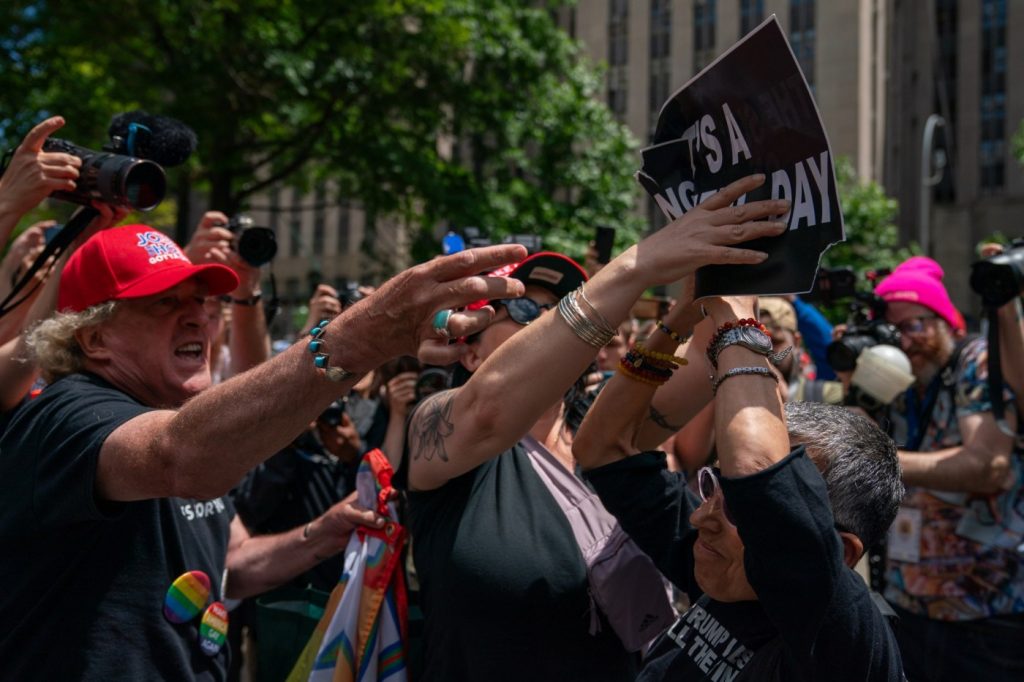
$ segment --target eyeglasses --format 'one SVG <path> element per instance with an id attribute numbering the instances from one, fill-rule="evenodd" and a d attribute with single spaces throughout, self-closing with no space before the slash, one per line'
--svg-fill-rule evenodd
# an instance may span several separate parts
<path id="1" fill-rule="evenodd" d="M 735 526 L 736 522 L 731 515 L 725 502 L 724 494 L 722 494 L 720 484 L 715 469 L 705 466 L 700 469 L 697 474 L 697 488 L 701 500 L 706 503 L 718 496 L 720 497 L 722 512 L 728 522 Z M 842 524 L 837 523 L 833 523 L 836 530 L 857 535 Z"/>
<path id="2" fill-rule="evenodd" d="M 539 317 L 543 311 L 552 309 L 554 306 L 550 304 L 541 304 L 529 298 L 514 298 L 510 299 L 500 299 L 495 302 L 505 307 L 508 312 L 510 318 L 515 322 L 521 325 L 528 325 Z"/>
<path id="3" fill-rule="evenodd" d="M 937 315 L 925 315 L 904 320 L 894 326 L 903 334 L 919 334 L 925 331 L 926 327 L 925 320 L 936 319 Z"/>
<path id="4" fill-rule="evenodd" d="M 713 468 L 704 466 L 697 472 L 697 484 L 698 492 L 702 502 L 708 502 L 717 496 L 720 497 L 722 511 L 727 521 L 732 524 L 736 525 L 726 505 L 724 496 L 721 492 L 721 488 L 716 474 Z"/>

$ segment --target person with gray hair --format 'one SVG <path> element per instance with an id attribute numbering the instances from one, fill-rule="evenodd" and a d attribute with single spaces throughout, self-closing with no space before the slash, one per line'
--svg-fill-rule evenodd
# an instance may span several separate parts
<path id="1" fill-rule="evenodd" d="M 867 546 L 882 539 L 904 495 L 895 445 L 874 423 L 839 407 L 816 403 L 791 403 L 784 408 L 771 342 L 757 324 L 756 298 L 706 299 L 703 308 L 682 304 L 673 310 L 649 343 L 645 358 L 671 357 L 679 341 L 699 325 L 716 330 L 707 347 L 715 409 L 715 432 L 720 469 L 705 467 L 697 473 L 695 492 L 680 473 L 667 471 L 664 452 L 642 452 L 638 442 L 657 384 L 667 380 L 666 371 L 638 374 L 636 365 L 624 365 L 601 393 L 582 424 L 572 452 L 605 506 L 671 582 L 695 599 L 691 607 L 649 648 L 638 680 L 904 680 L 896 638 L 860 576 L 851 570 Z M 690 344 L 675 364 L 703 365 L 704 344 Z M 690 380 L 695 389 L 708 382 L 699 371 L 682 371 L 675 378 Z M 701 323 L 704 308 L 710 317 Z"/>

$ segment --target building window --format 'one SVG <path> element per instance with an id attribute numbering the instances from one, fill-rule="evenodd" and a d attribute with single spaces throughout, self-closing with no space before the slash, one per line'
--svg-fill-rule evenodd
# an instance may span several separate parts
<path id="1" fill-rule="evenodd" d="M 982 190 L 997 190 L 1003 188 L 1005 181 L 1006 131 L 1006 76 L 1007 70 L 1006 41 L 1007 8 L 1005 0 L 982 0 L 981 102 L 980 181 Z"/>
<path id="2" fill-rule="evenodd" d="M 948 203 L 955 200 L 955 186 L 953 169 L 953 155 L 952 142 L 955 137 L 951 134 L 956 130 L 957 110 L 957 8 L 958 0 L 936 0 L 936 10 L 938 58 L 935 88 L 934 111 L 940 114 L 945 120 L 946 124 L 936 132 L 935 148 L 942 148 L 946 150 L 948 164 L 939 183 L 934 190 L 934 198 L 937 203 Z"/>
<path id="3" fill-rule="evenodd" d="M 764 18 L 764 0 L 740 0 L 740 37 L 744 36 L 750 32 L 760 24 Z"/>
<path id="4" fill-rule="evenodd" d="M 709 64 L 715 58 L 716 6 L 716 0 L 695 0 L 693 8 L 694 48 L 694 65 L 695 71 L 699 71 Z"/>
<path id="5" fill-rule="evenodd" d="M 300 217 L 296 215 L 291 220 L 289 224 L 289 256 L 294 257 L 300 256 L 302 246 L 301 223 Z"/>
<path id="6" fill-rule="evenodd" d="M 609 66 L 608 75 L 607 100 L 609 108 L 620 121 L 625 118 L 627 107 L 627 78 L 626 67 L 628 60 L 628 0 L 610 0 L 609 9 L 608 38 L 608 62 Z"/>
<path id="7" fill-rule="evenodd" d="M 350 248 L 350 219 L 351 207 L 347 202 L 343 201 L 339 206 L 337 233 L 337 253 L 344 254 L 348 252 Z"/>
<path id="8" fill-rule="evenodd" d="M 326 194 L 325 187 L 321 184 L 316 187 L 314 198 L 315 203 L 314 210 L 313 239 L 313 253 L 319 255 L 324 254 L 325 220 L 325 209 Z"/>
<path id="9" fill-rule="evenodd" d="M 814 90 L 815 52 L 815 0 L 790 0 L 790 43 L 809 86 Z"/>
<path id="10" fill-rule="evenodd" d="M 651 0 L 650 10 L 650 58 L 649 81 L 649 130 L 653 135 L 661 108 L 669 96 L 669 87 L 671 79 L 671 0 Z"/>

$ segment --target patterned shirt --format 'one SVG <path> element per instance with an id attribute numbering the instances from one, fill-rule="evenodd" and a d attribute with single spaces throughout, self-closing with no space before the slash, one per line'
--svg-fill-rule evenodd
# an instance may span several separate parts
<path id="1" fill-rule="evenodd" d="M 909 486 L 902 506 L 920 514 L 919 560 L 901 561 L 889 557 L 885 598 L 906 610 L 938 620 L 961 621 L 1024 612 L 1024 488 L 1019 456 L 1012 457 L 1016 482 L 1012 489 L 1000 495 L 937 491 Z M 980 338 L 967 342 L 955 369 L 953 390 L 941 386 L 938 377 L 928 391 L 937 391 L 935 406 L 927 423 L 919 426 L 915 418 L 923 404 L 912 387 L 892 409 L 893 438 L 899 445 L 911 442 L 917 428 L 925 428 L 919 451 L 929 452 L 962 445 L 958 418 L 992 410 L 987 381 L 987 340 Z M 903 513 L 889 533 L 897 532 Z M 1006 401 L 1014 400 L 1007 390 Z"/>

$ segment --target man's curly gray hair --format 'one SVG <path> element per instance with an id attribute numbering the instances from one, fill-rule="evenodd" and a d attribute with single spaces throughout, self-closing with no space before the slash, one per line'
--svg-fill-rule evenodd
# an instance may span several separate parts
<path id="1" fill-rule="evenodd" d="M 85 357 L 75 335 L 78 330 L 98 325 L 111 318 L 118 307 L 118 301 L 108 301 L 79 312 L 67 312 L 57 313 L 39 323 L 27 332 L 26 341 L 31 357 L 38 365 L 46 382 L 52 382 L 60 378 L 82 370 Z"/>

